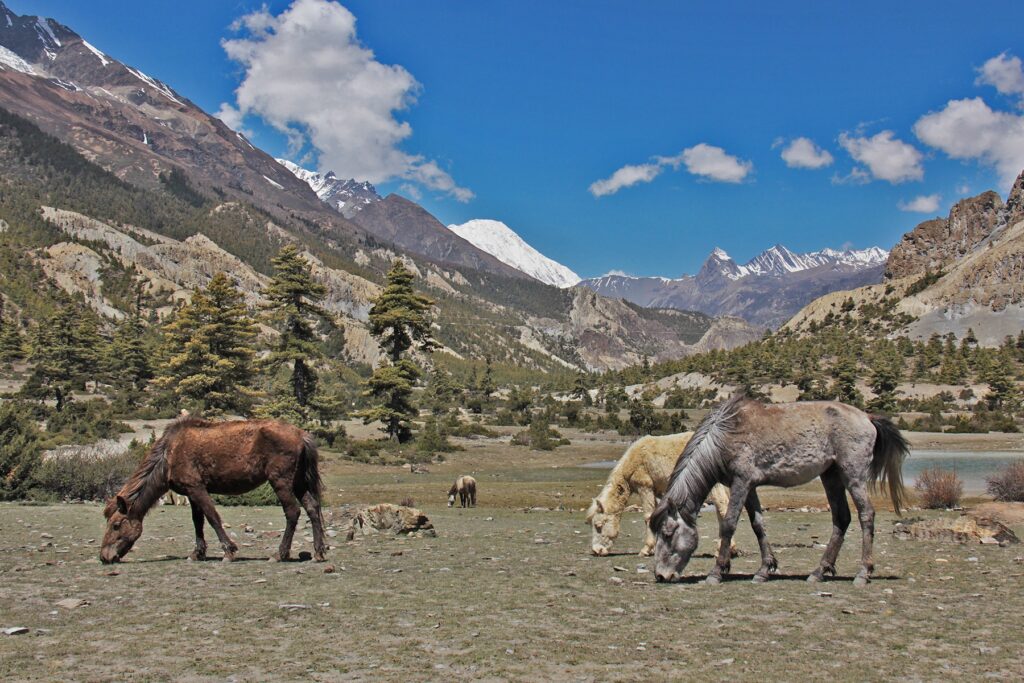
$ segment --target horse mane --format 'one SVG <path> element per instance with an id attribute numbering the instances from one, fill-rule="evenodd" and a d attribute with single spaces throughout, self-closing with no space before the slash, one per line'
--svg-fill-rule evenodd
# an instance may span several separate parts
<path id="1" fill-rule="evenodd" d="M 660 529 L 670 509 L 676 509 L 689 524 L 695 522 L 695 512 L 680 505 L 699 496 L 698 505 L 702 504 L 707 493 L 719 480 L 723 467 L 723 443 L 725 438 L 736 430 L 739 420 L 739 409 L 749 399 L 740 391 L 711 411 L 699 425 L 677 461 L 669 480 L 669 485 L 665 495 L 651 516 L 650 527 L 655 533 Z"/>
<path id="2" fill-rule="evenodd" d="M 167 479 L 167 454 L 171 444 L 181 431 L 187 428 L 205 428 L 213 426 L 215 423 L 196 416 L 185 414 L 171 422 L 161 436 L 147 453 L 140 464 L 115 497 L 111 498 L 107 503 L 104 510 L 105 517 L 109 519 L 116 508 L 117 497 L 124 497 L 130 509 L 138 505 L 144 514 L 166 491 Z"/>

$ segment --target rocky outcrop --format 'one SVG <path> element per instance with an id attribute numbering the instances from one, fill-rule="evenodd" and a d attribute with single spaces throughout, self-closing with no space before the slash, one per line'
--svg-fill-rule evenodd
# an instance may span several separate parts
<path id="1" fill-rule="evenodd" d="M 921 223 L 903 237 L 890 253 L 886 266 L 886 279 L 897 279 L 942 270 L 974 251 L 991 239 L 1002 229 L 1013 225 L 1024 218 L 1024 174 L 1017 179 L 1006 205 L 995 191 L 988 191 L 977 196 L 959 201 L 952 208 L 947 218 L 932 219 Z"/>
<path id="2" fill-rule="evenodd" d="M 436 536 L 436 531 L 429 519 L 421 510 L 411 507 L 383 503 L 376 505 L 358 508 L 347 506 L 331 511 L 328 517 L 328 523 L 337 528 L 345 540 L 350 541 L 359 536 L 385 532 L 397 535 L 423 535 Z"/>

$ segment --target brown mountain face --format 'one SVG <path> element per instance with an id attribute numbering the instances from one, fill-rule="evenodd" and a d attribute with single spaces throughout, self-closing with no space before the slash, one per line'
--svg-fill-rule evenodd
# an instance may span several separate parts
<path id="1" fill-rule="evenodd" d="M 351 220 L 369 234 L 382 241 L 391 243 L 411 252 L 443 263 L 471 268 L 518 279 L 532 279 L 526 274 L 503 263 L 496 258 L 476 247 L 447 228 L 431 214 L 418 205 L 398 195 L 392 194 L 384 199 L 367 205 L 360 211 L 352 216 Z"/>
<path id="2" fill-rule="evenodd" d="M 1024 328 L 1024 177 L 1023 172 L 1015 183 L 1005 204 L 995 192 L 990 191 L 957 203 L 947 219 L 937 219 L 924 222 L 905 235 L 889 257 L 887 283 L 827 295 L 809 304 L 788 322 L 786 327 L 797 331 L 806 330 L 811 322 L 824 323 L 829 315 L 842 315 L 843 303 L 852 298 L 855 307 L 848 314 L 857 317 L 863 304 L 891 308 L 896 317 L 902 314 L 909 322 L 891 332 L 923 340 L 935 333 L 963 336 L 972 328 L 982 346 L 999 345 L 1007 335 L 1017 336 Z M 937 275 L 941 271 L 942 277 L 925 277 L 928 272 Z"/>
<path id="3" fill-rule="evenodd" d="M 906 234 L 892 250 L 886 265 L 886 278 L 897 279 L 930 271 L 936 272 L 945 268 L 973 251 L 1000 230 L 1015 223 L 1024 218 L 1024 173 L 1016 181 L 1005 205 L 997 192 L 988 191 L 977 196 L 959 201 L 951 209 L 947 218 L 939 218 L 925 221 Z"/>

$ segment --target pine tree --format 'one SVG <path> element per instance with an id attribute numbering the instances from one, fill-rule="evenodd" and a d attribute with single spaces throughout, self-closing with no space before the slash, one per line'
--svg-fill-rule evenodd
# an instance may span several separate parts
<path id="1" fill-rule="evenodd" d="M 145 342 L 145 326 L 142 316 L 143 291 L 141 281 L 136 283 L 136 294 L 133 308 L 125 319 L 120 323 L 115 331 L 107 364 L 114 384 L 131 392 L 141 392 L 154 376 L 154 370 L 150 351 Z M 132 396 L 130 402 L 136 402 Z"/>
<path id="2" fill-rule="evenodd" d="M 836 400 L 856 406 L 860 406 L 864 398 L 856 386 L 858 374 L 858 365 L 855 357 L 850 354 L 845 354 L 838 359 L 832 371 L 834 379 L 833 390 Z"/>
<path id="3" fill-rule="evenodd" d="M 1017 396 L 1017 388 L 1009 369 L 1006 364 L 997 362 L 988 366 L 981 379 L 989 385 L 989 391 L 984 398 L 991 409 L 995 410 L 1000 408 L 1012 410 Z"/>
<path id="4" fill-rule="evenodd" d="M 23 498 L 32 484 L 35 471 L 41 462 L 40 434 L 29 410 L 13 401 L 0 404 L 0 500 L 10 500 Z"/>
<path id="5" fill-rule="evenodd" d="M 84 388 L 84 377 L 94 369 L 90 362 L 94 357 L 94 350 L 86 348 L 79 334 L 82 330 L 80 318 L 90 315 L 78 312 L 70 305 L 60 309 L 50 318 L 40 322 L 33 337 L 30 361 L 34 363 L 33 371 L 22 390 L 25 394 L 41 398 L 54 398 L 55 408 L 59 413 L 71 399 L 73 390 Z"/>
<path id="6" fill-rule="evenodd" d="M 426 393 L 427 402 L 433 414 L 439 417 L 443 417 L 453 410 L 457 402 L 456 397 L 461 393 L 461 389 L 455 383 L 451 375 L 442 369 L 436 367 L 429 378 Z"/>
<path id="7" fill-rule="evenodd" d="M 902 356 L 894 350 L 880 354 L 874 359 L 872 373 L 870 379 L 870 386 L 876 397 L 870 402 L 869 407 L 880 412 L 891 413 L 897 409 L 896 400 L 897 387 L 902 377 Z"/>
<path id="8" fill-rule="evenodd" d="M 414 277 L 401 260 L 396 260 L 387 275 L 387 284 L 369 312 L 370 331 L 377 339 L 387 358 L 387 362 L 376 369 L 372 377 L 366 382 L 364 395 L 372 401 L 373 407 L 360 413 L 365 423 L 380 421 L 384 423 L 383 430 L 392 439 L 403 443 L 411 437 L 411 420 L 417 414 L 411 400 L 412 389 L 421 372 L 412 362 L 403 356 L 415 346 L 424 352 L 435 347 L 431 334 L 428 314 L 432 303 L 429 299 L 415 292 L 412 286 Z"/>
<path id="9" fill-rule="evenodd" d="M 174 319 L 165 326 L 168 347 L 166 359 L 160 369 L 157 385 L 171 389 L 178 398 L 200 406 L 203 412 L 215 414 L 230 411 L 248 415 L 255 393 L 251 388 L 254 371 L 252 366 L 256 328 L 245 306 L 241 293 L 223 273 L 217 273 L 205 289 L 194 292 L 191 302 L 178 311 Z"/>
<path id="10" fill-rule="evenodd" d="M 293 397 L 303 411 L 312 403 L 318 385 L 318 376 L 311 363 L 323 356 L 315 326 L 319 322 L 332 324 L 332 316 L 319 305 L 326 293 L 325 287 L 313 279 L 309 264 L 294 245 L 284 246 L 273 260 L 274 275 L 265 293 L 270 322 L 280 334 L 277 345 L 263 362 L 266 368 L 276 369 L 284 365 L 291 365 L 290 383 Z"/>
<path id="11" fill-rule="evenodd" d="M 11 319 L 5 319 L 4 312 L 4 302 L 2 296 L 0 296 L 0 362 L 7 363 L 24 359 L 26 354 L 23 340 L 15 320 Z"/>

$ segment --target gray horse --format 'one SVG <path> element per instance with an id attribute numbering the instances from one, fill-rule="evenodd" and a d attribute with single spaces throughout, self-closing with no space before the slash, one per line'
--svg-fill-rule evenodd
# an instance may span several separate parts
<path id="1" fill-rule="evenodd" d="M 674 468 L 667 492 L 652 515 L 649 525 L 656 537 L 655 574 L 658 581 L 678 581 L 698 542 L 696 516 L 713 485 L 720 482 L 731 488 L 728 512 L 720 523 L 720 552 L 706 583 L 717 584 L 730 567 L 730 542 L 744 505 L 760 548 L 762 564 L 752 580 L 763 583 L 778 566 L 766 537 L 756 487 L 761 485 L 796 486 L 820 476 L 831 508 L 834 529 L 819 566 L 808 577 L 808 581 L 821 581 L 825 573 L 835 575 L 835 562 L 851 519 L 845 491 L 849 491 L 857 508 L 863 535 L 862 564 L 853 584 L 866 585 L 873 570 L 872 551 L 875 512 L 867 492 L 878 482 L 886 482 L 897 514 L 905 497 L 900 466 L 908 452 L 907 442 L 888 418 L 868 415 L 855 407 L 836 402 L 807 402 L 775 405 L 764 404 L 736 395 L 712 411 L 700 425 Z"/>

